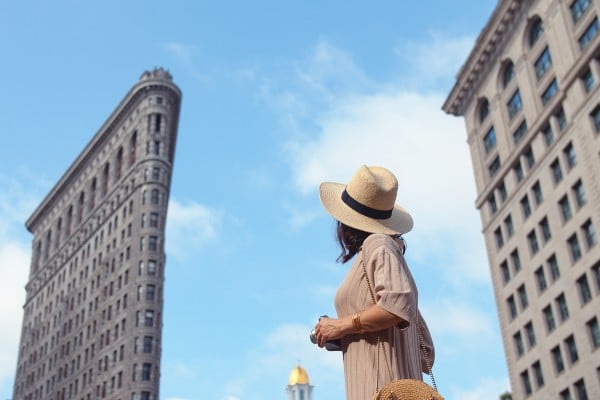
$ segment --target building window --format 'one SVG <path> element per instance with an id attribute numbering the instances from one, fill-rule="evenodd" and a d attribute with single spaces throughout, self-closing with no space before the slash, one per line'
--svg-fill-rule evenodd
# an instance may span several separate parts
<path id="1" fill-rule="evenodd" d="M 515 272 L 515 273 L 521 270 L 521 264 L 519 254 L 517 249 L 516 249 L 510 254 L 511 258 Z"/>
<path id="2" fill-rule="evenodd" d="M 149 381 L 151 377 L 151 364 L 149 363 L 143 363 L 142 368 L 142 381 Z"/>
<path id="3" fill-rule="evenodd" d="M 520 375 L 524 393 L 526 397 L 532 394 L 532 389 L 529 375 L 528 370 L 524 370 Z"/>
<path id="4" fill-rule="evenodd" d="M 500 265 L 500 269 L 502 276 L 504 284 L 505 283 L 509 282 L 510 278 L 510 273 L 508 265 L 509 264 L 505 261 L 503 261 Z"/>
<path id="5" fill-rule="evenodd" d="M 531 254 L 532 256 L 536 254 L 539 250 L 539 244 L 537 238 L 537 236 L 535 230 L 532 230 L 527 236 Z"/>
<path id="6" fill-rule="evenodd" d="M 542 104 L 545 105 L 552 99 L 557 92 L 558 90 L 558 85 L 556 79 L 554 79 L 548 86 L 544 91 L 541 96 Z"/>
<path id="7" fill-rule="evenodd" d="M 547 261 L 549 269 L 550 269 L 552 281 L 555 282 L 560 276 L 560 272 L 558 263 L 555 255 L 552 255 Z"/>
<path id="8" fill-rule="evenodd" d="M 151 336 L 144 336 L 143 347 L 143 352 L 146 353 L 152 353 L 152 347 L 153 337 Z"/>
<path id="9" fill-rule="evenodd" d="M 552 64 L 551 56 L 548 47 L 546 47 L 534 64 L 536 76 L 538 80 L 543 77 L 548 70 Z"/>
<path id="10" fill-rule="evenodd" d="M 525 330 L 529 348 L 533 348 L 536 344 L 536 339 L 533 325 L 531 321 L 529 321 L 525 326 Z"/>
<path id="11" fill-rule="evenodd" d="M 538 359 L 532 366 L 536 383 L 536 386 L 539 388 L 543 386 L 544 385 L 544 381 L 542 368 L 540 363 Z"/>
<path id="12" fill-rule="evenodd" d="M 539 226 L 542 233 L 542 237 L 543 237 L 545 243 L 548 242 L 551 238 L 551 234 L 550 227 L 548 221 L 546 217 L 544 217 L 540 223 Z"/>
<path id="13" fill-rule="evenodd" d="M 600 106 L 597 106 L 592 112 L 590 115 L 593 121 L 593 124 L 596 132 L 600 132 Z"/>
<path id="14" fill-rule="evenodd" d="M 594 76 L 593 75 L 590 69 L 588 69 L 581 78 L 585 89 L 588 93 L 594 88 L 595 84 Z"/>
<path id="15" fill-rule="evenodd" d="M 569 169 L 573 168 L 576 164 L 577 160 L 576 159 L 576 154 L 573 146 L 572 143 L 570 143 L 564 148 L 563 153 L 567 162 Z"/>
<path id="16" fill-rule="evenodd" d="M 507 299 L 506 301 L 509 312 L 509 314 L 511 318 L 511 320 L 517 317 L 517 310 L 515 301 L 513 295 L 510 295 Z"/>
<path id="17" fill-rule="evenodd" d="M 158 238 L 155 236 L 150 236 L 149 239 L 148 247 L 150 251 L 156 251 L 157 249 Z"/>
<path id="18" fill-rule="evenodd" d="M 529 44 L 531 48 L 539 39 L 543 34 L 544 31 L 543 26 L 541 19 L 537 18 L 531 28 L 529 32 Z"/>
<path id="19" fill-rule="evenodd" d="M 151 400 L 150 393 L 151 392 L 146 391 L 142 391 L 141 394 L 140 400 Z"/>
<path id="20" fill-rule="evenodd" d="M 497 249 L 499 249 L 503 247 L 504 243 L 502 232 L 500 227 L 499 227 L 494 231 L 494 235 L 496 243 Z"/>
<path id="21" fill-rule="evenodd" d="M 480 104 L 479 109 L 479 122 L 481 123 L 486 119 L 489 114 L 489 103 L 487 99 L 483 99 Z"/>
<path id="22" fill-rule="evenodd" d="M 524 285 L 521 285 L 518 289 L 517 291 L 519 298 L 522 310 L 526 309 L 528 306 L 528 300 L 526 290 Z"/>
<path id="23" fill-rule="evenodd" d="M 508 195 L 507 192 L 504 182 L 501 182 L 498 187 L 498 191 L 502 202 L 506 201 Z"/>
<path id="24" fill-rule="evenodd" d="M 497 203 L 495 197 L 493 193 L 488 199 L 488 202 L 487 200 L 490 210 L 491 215 L 495 214 L 498 209 Z"/>
<path id="25" fill-rule="evenodd" d="M 151 192 L 151 204 L 159 204 L 160 200 L 160 193 L 158 189 L 153 189 Z"/>
<path id="26" fill-rule="evenodd" d="M 562 180 L 563 176 L 562 171 L 559 160 L 555 159 L 550 166 L 554 183 L 557 184 Z"/>
<path id="27" fill-rule="evenodd" d="M 147 286 L 146 284 L 146 300 L 149 301 L 154 301 L 155 298 L 155 294 L 156 286 L 152 284 L 148 284 Z"/>
<path id="28" fill-rule="evenodd" d="M 524 174 L 522 166 L 520 160 L 517 160 L 514 166 L 513 165 L 513 169 L 515 176 L 517 182 L 521 182 L 523 180 L 524 176 Z"/>
<path id="29" fill-rule="evenodd" d="M 574 0 L 570 7 L 572 18 L 574 23 L 578 22 L 585 12 L 589 7 L 590 3 L 590 0 Z"/>
<path id="30" fill-rule="evenodd" d="M 578 400 L 588 400 L 588 397 L 583 378 L 579 380 L 574 384 L 574 385 Z"/>
<path id="31" fill-rule="evenodd" d="M 509 215 L 504 219 L 504 223 L 507 233 L 508 237 L 512 237 L 514 234 L 514 226 L 513 224 L 511 215 Z"/>
<path id="32" fill-rule="evenodd" d="M 565 367 L 561 351 L 559 346 L 555 346 L 551 351 L 552 356 L 556 373 L 559 374 L 564 371 Z"/>
<path id="33" fill-rule="evenodd" d="M 486 154 L 490 153 L 495 147 L 496 145 L 496 137 L 494 128 L 492 127 L 486 134 L 484 137 L 483 141 Z"/>
<path id="34" fill-rule="evenodd" d="M 567 321 L 569 317 L 569 313 L 566 300 L 564 293 L 561 293 L 558 297 L 554 298 L 558 309 L 561 322 Z"/>
<path id="35" fill-rule="evenodd" d="M 508 61 L 503 71 L 502 78 L 503 88 L 504 86 L 505 89 L 515 76 L 514 65 L 512 61 Z"/>
<path id="36" fill-rule="evenodd" d="M 536 182 L 532 187 L 533 192 L 536 205 L 540 206 L 539 205 L 543 202 L 543 196 L 541 186 L 538 180 Z"/>
<path id="37" fill-rule="evenodd" d="M 579 41 L 580 49 L 584 49 L 589 43 L 597 34 L 600 27 L 600 26 L 599 22 L 597 18 L 594 18 L 594 19 L 583 34 L 579 39 Z"/>
<path id="38" fill-rule="evenodd" d="M 547 283 L 544 270 L 542 266 L 541 266 L 536 269 L 535 274 L 538 290 L 541 293 L 546 290 L 547 286 Z"/>
<path id="39" fill-rule="evenodd" d="M 513 335 L 513 339 L 515 347 L 517 357 L 523 356 L 524 352 L 524 347 L 523 342 L 520 331 L 519 331 Z"/>
<path id="40" fill-rule="evenodd" d="M 527 126 L 526 120 L 524 120 L 518 127 L 513 134 L 513 142 L 516 146 L 517 145 L 525 135 L 527 132 L 528 127 Z"/>
<path id="41" fill-rule="evenodd" d="M 600 329 L 598 321 L 596 317 L 594 317 L 586 323 L 590 337 L 593 350 L 594 349 L 596 349 L 600 347 Z"/>
<path id="42" fill-rule="evenodd" d="M 156 275 L 156 261 L 154 260 L 148 260 L 148 269 L 147 271 L 149 276 L 153 276 Z"/>
<path id="43" fill-rule="evenodd" d="M 134 131 L 130 139 L 129 146 L 129 167 L 130 167 L 135 163 L 136 159 L 137 139 L 137 131 Z"/>
<path id="44" fill-rule="evenodd" d="M 146 310 L 145 312 L 145 316 L 144 325 L 148 327 L 152 327 L 154 324 L 154 311 L 152 310 Z"/>
<path id="45" fill-rule="evenodd" d="M 516 115 L 517 115 L 522 108 L 522 102 L 519 90 L 517 89 L 510 99 L 507 104 L 507 108 L 509 116 L 510 120 L 511 119 Z"/>
<path id="46" fill-rule="evenodd" d="M 524 153 L 525 161 L 526 159 L 528 169 L 532 169 L 535 164 L 535 159 L 532 148 L 530 146 Z"/>
<path id="47" fill-rule="evenodd" d="M 543 134 L 546 145 L 548 146 L 552 144 L 554 140 L 554 134 L 552 129 L 550 125 L 548 125 L 543 129 L 542 134 Z"/>
<path id="48" fill-rule="evenodd" d="M 150 216 L 150 227 L 158 227 L 158 213 L 151 213 Z"/>
<path id="49" fill-rule="evenodd" d="M 494 160 L 489 166 L 488 169 L 490 178 L 494 176 L 498 171 L 499 170 L 501 165 L 499 156 L 497 156 Z"/>
<path id="50" fill-rule="evenodd" d="M 582 226 L 582 231 L 583 231 L 586 242 L 587 247 L 590 248 L 597 244 L 597 238 L 595 230 L 590 219 L 588 219 Z"/>
<path id="51" fill-rule="evenodd" d="M 578 208 L 581 208 L 587 202 L 586 197 L 582 182 L 583 181 L 579 180 L 573 185 L 572 190 L 575 197 Z"/>
<path id="52" fill-rule="evenodd" d="M 569 357 L 569 362 L 572 364 L 578 361 L 578 353 L 575 340 L 573 335 L 571 335 L 564 341 L 567 349 L 567 353 Z"/>
<path id="53" fill-rule="evenodd" d="M 576 281 L 580 297 L 581 303 L 583 305 L 588 303 L 592 299 L 592 295 L 589 284 L 587 278 L 587 277 L 584 272 L 584 274 L 580 277 Z"/>
<path id="54" fill-rule="evenodd" d="M 556 118 L 559 128 L 562 131 L 566 126 L 567 122 L 566 113 L 565 115 L 564 110 L 561 106 L 558 111 L 554 114 L 555 119 Z"/>
<path id="55" fill-rule="evenodd" d="M 546 323 L 547 332 L 549 333 L 553 331 L 556 327 L 556 325 L 551 305 L 547 305 L 543 310 L 544 319 Z"/>
<path id="56" fill-rule="evenodd" d="M 575 262 L 579 260 L 581 258 L 582 254 L 578 239 L 576 234 L 573 234 L 567 241 L 572 261 Z"/>
<path id="57" fill-rule="evenodd" d="M 115 165 L 114 180 L 115 182 L 119 180 L 120 179 L 122 175 L 123 159 L 123 149 L 124 148 L 120 147 L 117 152 L 115 160 Z"/>
<path id="58" fill-rule="evenodd" d="M 521 200 L 520 202 L 523 214 L 523 218 L 526 219 L 531 215 L 531 209 L 527 195 L 525 195 Z"/>
<path id="59" fill-rule="evenodd" d="M 572 213 L 569 201 L 567 195 L 564 195 L 559 201 L 559 207 L 563 219 L 563 223 L 565 223 L 572 218 Z"/>

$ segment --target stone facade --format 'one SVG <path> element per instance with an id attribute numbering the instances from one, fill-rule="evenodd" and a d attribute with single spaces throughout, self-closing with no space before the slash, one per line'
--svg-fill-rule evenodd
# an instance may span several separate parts
<path id="1" fill-rule="evenodd" d="M 464 117 L 477 191 L 476 206 L 480 211 L 511 385 L 514 399 L 592 399 L 600 393 L 600 250 L 597 233 L 600 222 L 600 50 L 600 2 L 592 0 L 505 0 L 498 3 L 461 70 L 443 108 L 447 113 Z"/>
<path id="2" fill-rule="evenodd" d="M 164 234 L 181 98 L 181 93 L 167 71 L 159 68 L 144 73 L 25 224 L 33 235 L 31 264 L 26 296 L 13 399 L 32 400 L 100 399 L 157 400 L 159 392 L 164 273 L 165 264 Z"/>

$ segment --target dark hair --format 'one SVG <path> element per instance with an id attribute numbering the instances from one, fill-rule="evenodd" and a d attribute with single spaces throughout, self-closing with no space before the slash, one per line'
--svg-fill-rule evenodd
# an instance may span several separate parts
<path id="1" fill-rule="evenodd" d="M 343 263 L 345 263 L 354 257 L 359 251 L 364 241 L 371 233 L 362 231 L 348 226 L 337 220 L 337 227 L 336 232 L 337 240 L 341 248 L 341 252 L 336 261 Z"/>

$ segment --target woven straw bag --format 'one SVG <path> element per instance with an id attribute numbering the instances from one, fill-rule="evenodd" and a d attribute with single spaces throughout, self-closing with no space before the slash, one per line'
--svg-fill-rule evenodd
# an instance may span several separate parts
<path id="1" fill-rule="evenodd" d="M 376 391 L 371 400 L 445 400 L 438 392 L 427 349 L 423 345 L 424 341 L 419 327 L 417 315 L 415 315 L 416 326 L 422 351 L 424 356 L 428 372 L 432 382 L 433 387 L 422 381 L 417 379 L 402 379 L 394 380 L 383 387 L 380 390 L 377 383 L 376 387 Z M 376 304 L 375 296 L 369 280 L 365 264 L 363 259 L 362 265 L 367 283 L 373 303 Z M 377 368 L 379 368 L 379 355 L 377 358 Z M 378 349 L 380 344 L 378 337 Z"/>
<path id="2" fill-rule="evenodd" d="M 432 387 L 420 380 L 414 379 L 401 379 L 399 380 L 395 380 L 389 383 L 382 388 L 373 396 L 372 400 L 444 400 L 444 398 Z"/>

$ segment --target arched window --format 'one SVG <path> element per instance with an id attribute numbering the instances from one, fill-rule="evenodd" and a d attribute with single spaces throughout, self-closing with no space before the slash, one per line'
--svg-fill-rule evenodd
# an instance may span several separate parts
<path id="1" fill-rule="evenodd" d="M 540 18 L 536 18 L 531 27 L 529 31 L 529 47 L 533 47 L 535 44 L 543 34 L 544 32 L 542 21 Z"/>
<path id="2" fill-rule="evenodd" d="M 81 222 L 83 218 L 84 209 L 85 199 L 85 192 L 81 191 L 80 194 L 78 204 L 78 210 L 77 219 L 77 223 L 81 223 Z"/>
<path id="3" fill-rule="evenodd" d="M 488 100 L 484 98 L 480 103 L 479 108 L 479 121 L 480 123 L 484 121 L 487 117 L 489 113 L 489 104 Z"/>
<path id="4" fill-rule="evenodd" d="M 107 194 L 108 188 L 109 179 L 110 165 L 109 163 L 106 163 L 103 170 L 102 177 L 102 191 L 101 195 L 103 196 Z"/>
<path id="5" fill-rule="evenodd" d="M 97 179 L 94 177 L 92 180 L 90 187 L 90 194 L 89 207 L 89 211 L 93 210 L 95 206 L 96 193 L 97 185 Z"/>
<path id="6" fill-rule="evenodd" d="M 123 148 L 121 147 L 120 146 L 117 152 L 115 166 L 115 182 L 119 180 L 120 179 L 122 174 L 123 156 Z"/>
<path id="7" fill-rule="evenodd" d="M 131 137 L 129 145 L 129 165 L 130 167 L 135 163 L 136 159 L 137 136 L 137 131 L 134 131 Z"/>
<path id="8" fill-rule="evenodd" d="M 514 65 L 512 61 L 508 61 L 505 66 L 502 73 L 502 84 L 505 89 L 515 76 Z"/>

